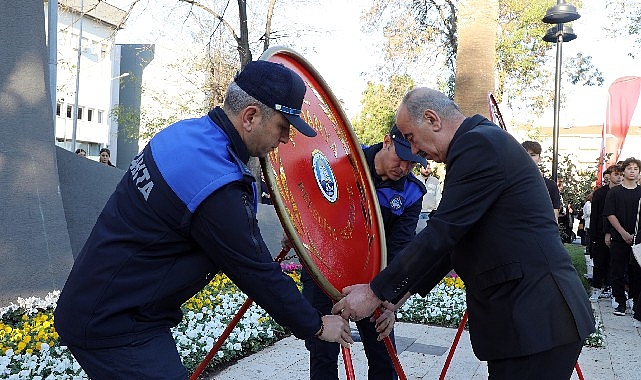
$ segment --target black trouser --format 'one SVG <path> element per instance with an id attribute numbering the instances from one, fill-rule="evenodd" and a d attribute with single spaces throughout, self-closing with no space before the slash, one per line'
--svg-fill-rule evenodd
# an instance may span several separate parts
<path id="1" fill-rule="evenodd" d="M 370 322 L 368 317 L 356 323 L 368 361 L 368 379 L 398 379 L 391 359 L 383 341 L 377 341 L 377 334 L 374 323 Z M 338 379 L 338 358 L 340 347 L 339 343 L 328 342 L 315 338 L 305 339 L 305 345 L 310 353 L 310 380 L 325 380 Z M 332 301 L 315 283 L 308 273 L 304 269 L 301 278 L 303 285 L 303 295 L 312 305 L 324 315 L 331 314 Z M 394 343 L 393 332 L 390 337 Z"/>
<path id="2" fill-rule="evenodd" d="M 489 380 L 511 380 L 515 379 L 524 380 L 537 380 L 541 379 L 550 380 L 566 380 L 570 378 L 582 348 L 583 342 L 580 340 L 542 352 L 526 356 L 499 360 L 488 361 Z"/>
<path id="3" fill-rule="evenodd" d="M 99 380 L 129 379 L 144 380 L 186 380 L 189 376 L 180 359 L 175 342 L 170 331 L 168 330 L 153 336 L 137 340 L 130 344 L 118 347 L 95 349 L 86 349 L 70 345 L 68 347 L 71 352 L 91 380 Z"/>
<path id="4" fill-rule="evenodd" d="M 610 285 L 609 277 L 610 271 L 610 248 L 604 243 L 604 237 L 598 239 L 592 240 L 590 252 L 594 262 L 592 282 L 592 287 L 600 289 L 606 286 Z"/>
<path id="5" fill-rule="evenodd" d="M 634 257 L 632 256 L 628 271 L 630 280 L 629 289 L 629 297 L 633 298 L 634 303 L 633 312 L 633 317 L 641 322 L 641 267 Z"/>
<path id="6" fill-rule="evenodd" d="M 636 319 L 641 321 L 641 267 L 634 257 L 632 252 L 630 245 L 630 262 L 628 268 L 628 298 L 633 299 L 634 303 L 633 312 L 633 317 Z"/>
<path id="7" fill-rule="evenodd" d="M 585 250 L 585 254 L 589 257 L 594 260 L 594 259 L 591 252 L 591 240 L 589 234 L 589 229 L 585 227 L 582 237 L 582 245 L 585 245 L 586 249 Z"/>
<path id="8" fill-rule="evenodd" d="M 625 295 L 625 279 L 627 274 L 629 289 L 629 298 L 633 298 L 635 302 L 635 310 L 641 290 L 641 271 L 632 254 L 631 246 L 623 241 L 613 240 L 610 247 L 611 259 L 611 270 L 612 294 L 616 301 L 620 305 L 626 305 L 627 298 Z"/>

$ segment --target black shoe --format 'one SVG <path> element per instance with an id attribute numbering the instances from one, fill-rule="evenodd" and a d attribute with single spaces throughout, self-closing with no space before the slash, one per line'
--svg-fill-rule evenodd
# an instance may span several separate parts
<path id="1" fill-rule="evenodd" d="M 624 305 L 619 305 L 621 306 L 617 306 L 617 308 L 613 311 L 614 315 L 620 316 L 624 316 L 626 311 L 626 306 Z"/>

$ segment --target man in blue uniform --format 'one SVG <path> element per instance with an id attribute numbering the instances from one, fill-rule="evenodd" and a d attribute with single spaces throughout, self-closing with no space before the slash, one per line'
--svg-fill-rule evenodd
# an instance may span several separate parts
<path id="1" fill-rule="evenodd" d="M 549 196 L 539 170 L 522 146 L 509 134 L 480 115 L 465 117 L 452 100 L 438 91 L 426 88 L 418 88 L 409 92 L 402 101 L 396 116 L 397 127 L 411 143 L 413 154 L 448 165 L 441 202 L 426 228 L 398 254 L 394 261 L 368 284 L 354 285 L 343 290 L 345 297 L 335 304 L 333 311 L 347 318 L 359 319 L 370 315 L 385 302 L 395 304 L 409 292 L 425 295 L 453 268 L 465 283 L 471 343 L 478 360 L 488 361 L 489 379 L 568 379 L 571 375 L 585 338 L 595 330 L 592 308 L 568 253 L 561 241 Z"/>
<path id="2" fill-rule="evenodd" d="M 105 206 L 74 265 L 59 299 L 55 313 L 55 326 L 62 339 L 91 379 L 185 379 L 189 376 L 182 364 L 170 331 L 182 318 L 180 306 L 208 283 L 217 272 L 223 272 L 281 325 L 288 327 L 295 336 L 304 339 L 321 339 L 347 345 L 352 342 L 349 325 L 339 316 L 323 316 L 304 299 L 293 282 L 272 259 L 258 229 L 256 215 L 258 186 L 246 165 L 250 156 L 263 157 L 280 144 L 289 142 L 290 124 L 302 135 L 315 136 L 316 132 L 299 117 L 306 86 L 299 76 L 282 65 L 264 61 L 250 62 L 228 87 L 223 108 L 217 107 L 201 118 L 180 121 L 157 134 L 134 160 Z"/>
<path id="3" fill-rule="evenodd" d="M 375 186 L 384 226 L 387 250 L 387 263 L 391 262 L 399 251 L 413 239 L 422 204 L 422 198 L 426 191 L 424 185 L 410 172 L 415 162 L 426 164 L 424 159 L 411 153 L 410 145 L 395 125 L 384 138 L 382 142 L 363 149 L 364 154 Z M 368 361 L 368 379 L 395 379 L 396 375 L 393 363 L 382 340 L 378 340 L 379 333 L 374 323 L 366 319 L 356 322 Z M 310 380 L 325 380 L 338 379 L 338 366 L 339 344 L 327 342 L 316 339 L 307 339 L 305 344 L 310 353 Z M 315 283 L 307 271 L 303 271 L 302 279 L 304 287 L 303 294 L 321 313 L 331 313 L 332 301 Z M 386 313 L 388 319 L 380 322 L 383 336 L 391 332 L 394 322 L 394 313 Z"/>

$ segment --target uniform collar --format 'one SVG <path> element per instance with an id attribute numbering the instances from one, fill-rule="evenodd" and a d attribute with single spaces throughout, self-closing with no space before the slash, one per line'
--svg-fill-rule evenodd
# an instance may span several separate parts
<path id="1" fill-rule="evenodd" d="M 223 110 L 219 107 L 216 107 L 208 113 L 209 118 L 224 131 L 227 136 L 229 137 L 231 144 L 233 150 L 241 161 L 246 164 L 248 163 L 250 156 L 246 146 L 238 132 Z"/>

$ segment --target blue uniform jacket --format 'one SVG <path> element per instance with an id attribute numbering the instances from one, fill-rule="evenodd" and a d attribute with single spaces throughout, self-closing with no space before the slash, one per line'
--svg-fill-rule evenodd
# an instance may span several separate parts
<path id="1" fill-rule="evenodd" d="M 374 156 L 383 148 L 383 143 L 379 143 L 362 149 L 364 153 L 375 187 L 385 231 L 387 254 L 387 263 L 391 262 L 397 253 L 401 251 L 403 247 L 413 239 L 415 235 L 418 218 L 421 212 L 422 198 L 426 191 L 424 184 L 411 173 L 397 181 L 384 181 L 376 173 L 374 163 Z"/>
<path id="2" fill-rule="evenodd" d="M 182 317 L 180 306 L 208 283 L 216 273 L 222 271 L 280 324 L 289 327 L 298 338 L 312 337 L 320 329 L 320 314 L 302 297 L 295 284 L 272 259 L 261 236 L 256 219 L 256 194 L 253 175 L 245 165 L 250 156 L 238 133 L 219 107 L 204 117 L 181 121 L 158 133 L 134 160 L 105 206 L 75 263 L 60 296 L 55 313 L 55 326 L 64 344 L 87 348 L 100 348 L 126 345 L 177 325 Z"/>

